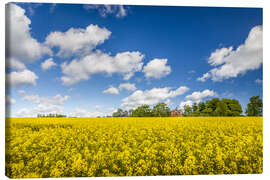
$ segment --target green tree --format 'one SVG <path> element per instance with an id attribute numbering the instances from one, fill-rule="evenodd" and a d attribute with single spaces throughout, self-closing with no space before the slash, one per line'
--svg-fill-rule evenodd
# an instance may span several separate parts
<path id="1" fill-rule="evenodd" d="M 213 98 L 213 99 L 206 101 L 206 108 L 210 108 L 206 111 L 204 112 L 208 114 L 205 115 L 210 116 L 216 116 L 218 115 L 216 109 L 218 104 L 220 100 L 217 98 Z"/>
<path id="2" fill-rule="evenodd" d="M 133 117 L 148 117 L 152 116 L 152 114 L 151 109 L 149 105 L 142 105 L 140 106 L 133 111 L 132 114 Z"/>
<path id="3" fill-rule="evenodd" d="M 196 116 L 200 115 L 199 109 L 197 103 L 193 103 L 192 108 L 192 115 L 195 116 Z"/>
<path id="4" fill-rule="evenodd" d="M 213 109 L 209 107 L 207 107 L 201 112 L 205 115 L 203 116 L 211 116 L 213 113 Z"/>
<path id="5" fill-rule="evenodd" d="M 200 102 L 198 105 L 199 113 L 200 115 L 204 115 L 203 111 L 205 110 L 206 106 L 204 102 Z"/>
<path id="6" fill-rule="evenodd" d="M 165 103 L 159 103 L 155 106 L 154 107 L 152 111 L 152 115 L 156 117 L 166 117 L 170 116 L 170 110 Z"/>
<path id="7" fill-rule="evenodd" d="M 227 116 L 228 111 L 228 107 L 226 103 L 225 102 L 221 100 L 221 102 L 220 100 L 217 104 L 217 106 L 215 110 L 215 115 L 218 116 Z"/>
<path id="8" fill-rule="evenodd" d="M 189 105 L 185 105 L 184 107 L 184 111 L 183 115 L 186 116 L 191 116 L 192 114 L 192 109 Z"/>
<path id="9" fill-rule="evenodd" d="M 249 116 L 262 116 L 263 104 L 263 103 L 259 96 L 254 96 L 249 99 L 250 101 L 247 105 L 246 111 L 246 115 Z"/>
<path id="10" fill-rule="evenodd" d="M 243 111 L 242 112 L 242 108 L 238 100 L 234 99 L 230 99 L 224 98 L 222 100 L 225 104 L 226 102 L 227 108 L 226 116 L 240 116 Z"/>
<path id="11" fill-rule="evenodd" d="M 123 117 L 124 111 L 122 109 L 118 108 L 118 110 L 111 115 L 114 117 Z"/>

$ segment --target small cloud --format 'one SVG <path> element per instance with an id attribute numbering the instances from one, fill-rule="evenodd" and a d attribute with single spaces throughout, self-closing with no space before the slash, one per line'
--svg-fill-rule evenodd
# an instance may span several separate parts
<path id="1" fill-rule="evenodd" d="M 221 94 L 223 97 L 229 98 L 232 98 L 234 94 L 231 92 L 227 91 Z"/>
<path id="2" fill-rule="evenodd" d="M 183 94 L 189 90 L 189 88 L 185 86 L 180 86 L 180 87 L 174 90 L 173 89 L 169 87 L 159 88 L 155 88 L 148 90 L 143 91 L 141 90 L 137 90 L 134 92 L 129 96 L 123 99 L 122 100 L 121 108 L 128 109 L 133 109 L 141 105 L 145 105 L 143 104 L 149 105 L 153 105 L 159 102 L 168 100 L 168 99 L 173 98 L 179 96 Z M 168 104 L 169 101 L 167 101 Z"/>
<path id="3" fill-rule="evenodd" d="M 257 79 L 256 78 L 255 83 L 260 84 L 264 83 L 263 82 L 261 79 Z"/>
<path id="4" fill-rule="evenodd" d="M 183 109 L 186 105 L 190 106 L 194 103 L 198 103 L 202 101 L 204 99 L 210 97 L 215 97 L 219 95 L 214 91 L 207 89 L 205 90 L 200 92 L 200 91 L 193 92 L 192 94 L 186 96 L 186 101 L 182 101 L 180 104 L 180 109 Z"/>
<path id="5" fill-rule="evenodd" d="M 192 74 L 196 73 L 196 71 L 195 70 L 191 70 L 187 73 Z"/>
<path id="6" fill-rule="evenodd" d="M 43 70 L 47 70 L 51 68 L 52 67 L 57 66 L 57 64 L 52 60 L 54 59 L 50 58 L 46 60 L 41 64 L 42 71 Z"/>
<path id="7" fill-rule="evenodd" d="M 25 94 L 25 91 L 23 90 L 18 90 L 18 92 L 17 90 L 18 94 L 23 95 Z"/>
<path id="8" fill-rule="evenodd" d="M 208 72 L 206 73 L 201 77 L 198 77 L 197 80 L 203 82 L 204 82 L 209 78 L 211 77 L 210 73 Z"/>
<path id="9" fill-rule="evenodd" d="M 38 78 L 38 76 L 33 72 L 29 70 L 25 70 L 17 72 L 12 72 L 8 74 L 6 74 L 6 82 L 8 86 L 13 87 L 17 87 L 27 85 L 36 85 L 36 81 Z"/>
<path id="10" fill-rule="evenodd" d="M 85 109 L 77 108 L 72 112 L 68 114 L 70 115 L 68 116 L 73 117 L 95 117 L 104 115 L 101 113 L 103 112 L 98 111 L 100 110 L 89 111 Z"/>
<path id="11" fill-rule="evenodd" d="M 136 89 L 136 88 L 135 84 L 127 83 L 123 83 L 119 85 L 119 89 L 120 91 L 124 89 L 128 90 L 129 91 L 135 91 Z"/>
<path id="12" fill-rule="evenodd" d="M 128 8 L 126 6 L 120 5 L 83 5 L 83 7 L 84 9 L 89 11 L 93 10 L 97 10 L 99 13 L 101 17 L 105 18 L 109 15 L 113 15 L 118 18 L 122 18 L 126 16 L 128 12 L 127 11 Z"/>
<path id="13" fill-rule="evenodd" d="M 148 64 L 144 66 L 143 71 L 145 73 L 145 77 L 149 79 L 150 78 L 160 79 L 161 78 L 166 76 L 171 73 L 171 68 L 167 63 L 168 60 L 166 59 L 152 59 Z"/>
<path id="14" fill-rule="evenodd" d="M 119 90 L 116 88 L 112 86 L 109 86 L 111 87 L 103 91 L 104 94 L 119 94 Z"/>
<path id="15" fill-rule="evenodd" d="M 28 6 L 29 15 L 32 16 L 35 14 L 35 9 L 43 5 L 41 4 L 43 3 L 29 3 Z"/>

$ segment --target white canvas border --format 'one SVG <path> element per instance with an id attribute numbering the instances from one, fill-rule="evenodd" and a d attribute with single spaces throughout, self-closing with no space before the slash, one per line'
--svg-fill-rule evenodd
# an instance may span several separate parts
<path id="1" fill-rule="evenodd" d="M 264 59 L 263 64 L 263 88 L 264 116 L 263 121 L 264 137 L 264 159 L 263 174 L 259 175 L 207 175 L 185 176 L 162 176 L 150 177 L 152 176 L 144 177 L 120 177 L 88 178 L 89 179 L 95 179 L 114 180 L 118 179 L 143 180 L 148 180 L 152 179 L 159 180 L 167 179 L 172 180 L 181 178 L 184 179 L 200 179 L 204 180 L 219 179 L 248 179 L 269 179 L 270 175 L 270 143 L 269 139 L 270 135 L 269 118 L 270 112 L 267 110 L 270 106 L 269 99 L 270 101 L 269 89 L 270 85 L 268 83 L 270 75 L 269 66 L 269 39 L 270 35 L 269 21 L 270 7 L 266 1 L 260 0 L 176 0 L 167 1 L 169 0 L 41 0 L 14 0 L 17 2 L 35 2 L 60 3 L 93 4 L 118 4 L 141 5 L 162 5 L 195 6 L 201 6 L 224 7 L 263 7 L 263 26 L 264 30 L 263 37 L 264 52 L 263 55 Z M 5 97 L 4 99 L 5 91 L 5 41 L 5 4 L 11 1 L 6 0 L 1 0 L 0 3 L 1 22 L 0 35 L 1 48 L 0 73 L 0 95 L 1 101 L 0 116 L 1 114 L 0 133 L 1 148 L 0 151 L 0 179 L 9 179 L 4 175 L 5 167 L 4 159 L 5 155 L 5 118 Z M 77 178 L 78 180 L 87 178 Z M 71 179 L 69 178 L 60 178 L 63 179 Z M 54 178 L 46 178 L 49 179 L 56 179 Z"/>

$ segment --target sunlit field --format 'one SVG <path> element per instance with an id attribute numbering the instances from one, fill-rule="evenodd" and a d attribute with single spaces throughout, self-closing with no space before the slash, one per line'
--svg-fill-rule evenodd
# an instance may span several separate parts
<path id="1" fill-rule="evenodd" d="M 6 119 L 6 176 L 13 178 L 40 177 L 74 177 L 107 176 L 137 176 L 215 174 L 231 174 L 262 173 L 263 165 L 262 117 L 177 117 L 173 118 L 16 118 Z"/>

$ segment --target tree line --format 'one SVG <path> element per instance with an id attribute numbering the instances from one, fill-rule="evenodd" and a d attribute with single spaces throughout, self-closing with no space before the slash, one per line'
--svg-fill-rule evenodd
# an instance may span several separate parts
<path id="1" fill-rule="evenodd" d="M 48 113 L 50 114 L 37 114 L 37 117 L 57 117 L 55 118 L 68 117 L 66 115 L 58 114 Z"/>
<path id="2" fill-rule="evenodd" d="M 213 98 L 204 102 L 194 103 L 191 105 L 185 105 L 183 109 L 182 115 L 185 116 L 242 116 L 243 111 L 241 105 L 238 100 L 234 99 L 225 98 L 221 99 L 217 98 Z M 171 116 L 171 111 L 169 107 L 164 103 L 159 103 L 152 108 L 148 105 L 142 105 L 134 109 L 128 110 L 124 110 L 120 108 L 111 115 L 114 117 L 166 117 Z M 259 96 L 254 96 L 250 98 L 246 108 L 245 113 L 248 116 L 262 116 L 262 112 L 263 106 L 262 101 Z"/>

